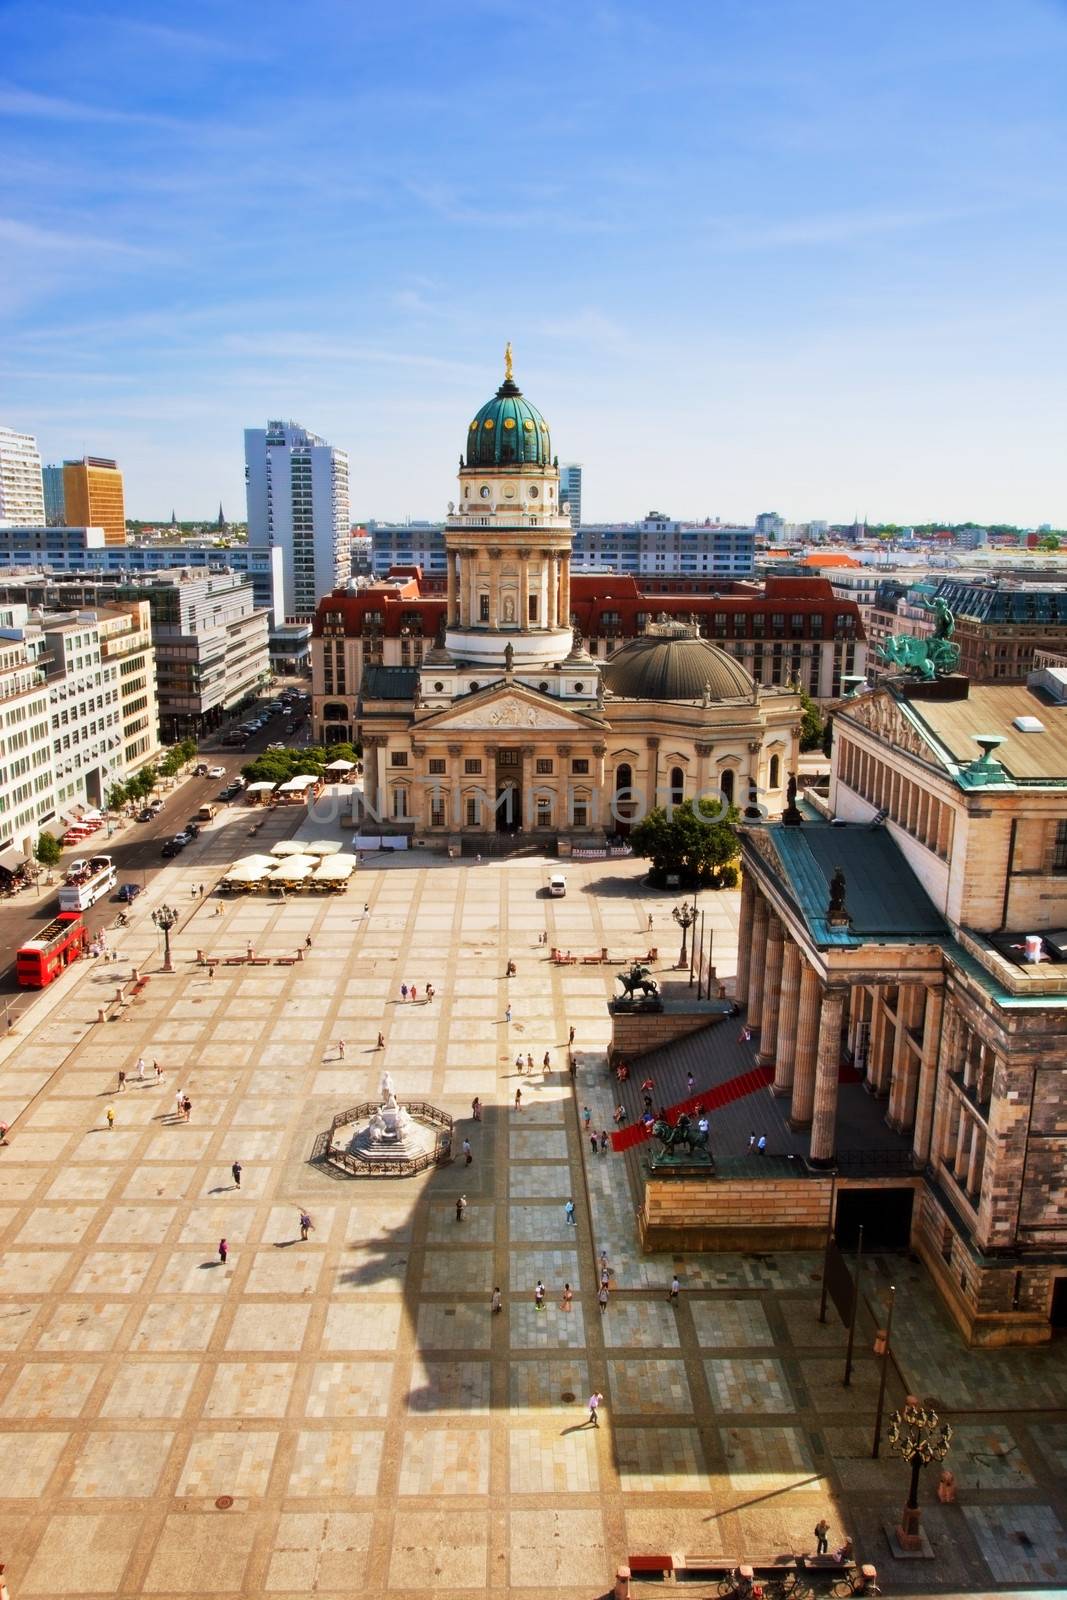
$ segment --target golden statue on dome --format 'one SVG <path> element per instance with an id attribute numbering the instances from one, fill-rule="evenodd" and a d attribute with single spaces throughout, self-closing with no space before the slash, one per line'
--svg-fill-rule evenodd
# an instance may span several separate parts
<path id="1" fill-rule="evenodd" d="M 512 345 L 510 340 L 506 343 L 504 356 L 505 362 L 505 382 L 513 382 L 513 368 Z"/>

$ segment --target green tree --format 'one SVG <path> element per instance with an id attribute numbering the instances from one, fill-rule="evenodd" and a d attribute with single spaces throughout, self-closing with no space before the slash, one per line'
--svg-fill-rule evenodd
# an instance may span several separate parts
<path id="1" fill-rule="evenodd" d="M 661 886 L 668 875 L 677 875 L 686 883 L 704 883 L 719 888 L 736 881 L 736 862 L 740 849 L 737 828 L 741 814 L 735 805 L 723 810 L 703 800 L 696 811 L 690 800 L 668 811 L 661 807 L 654 808 L 630 831 L 629 840 L 635 853 L 652 861 L 651 879 Z"/>
<path id="2" fill-rule="evenodd" d="M 38 862 L 45 867 L 52 868 L 58 865 L 61 859 L 61 847 L 59 842 L 51 832 L 42 831 L 39 836 L 34 853 Z"/>
<path id="3" fill-rule="evenodd" d="M 130 797 L 128 785 L 122 782 L 115 782 L 108 791 L 107 802 L 108 809 L 112 811 L 120 811 Z"/>
<path id="4" fill-rule="evenodd" d="M 798 686 L 802 709 L 802 715 L 800 733 L 800 748 L 803 753 L 820 748 L 823 738 L 824 722 L 818 707 L 812 698 L 803 688 Z"/>
<path id="5" fill-rule="evenodd" d="M 1037 542 L 1036 548 L 1042 551 L 1054 552 L 1060 550 L 1060 538 L 1051 532 L 1042 536 Z"/>

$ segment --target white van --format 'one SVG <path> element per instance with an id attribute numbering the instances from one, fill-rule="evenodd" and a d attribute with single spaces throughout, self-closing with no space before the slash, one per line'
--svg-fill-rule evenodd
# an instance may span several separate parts
<path id="1" fill-rule="evenodd" d="M 561 898 L 566 896 L 567 888 L 567 883 L 565 875 L 559 873 L 551 876 L 549 881 L 548 890 L 549 896 L 555 898 Z"/>

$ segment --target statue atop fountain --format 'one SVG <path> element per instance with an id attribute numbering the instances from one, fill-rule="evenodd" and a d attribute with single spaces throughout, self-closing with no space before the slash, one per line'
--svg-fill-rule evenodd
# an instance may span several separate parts
<path id="1" fill-rule="evenodd" d="M 408 1112 L 398 1104 L 391 1074 L 385 1069 L 380 1082 L 379 1091 L 382 1102 L 377 1111 L 371 1116 L 367 1131 L 372 1144 L 397 1146 L 405 1143 L 412 1122 Z"/>

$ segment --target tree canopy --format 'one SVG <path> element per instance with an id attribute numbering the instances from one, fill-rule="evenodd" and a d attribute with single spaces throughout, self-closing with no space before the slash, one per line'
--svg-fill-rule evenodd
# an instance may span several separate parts
<path id="1" fill-rule="evenodd" d="M 61 847 L 59 842 L 51 832 L 42 831 L 38 838 L 34 853 L 38 862 L 47 867 L 53 867 L 59 864 L 61 857 Z"/>
<path id="2" fill-rule="evenodd" d="M 823 736 L 823 718 L 816 703 L 803 688 L 799 687 L 798 691 L 803 709 L 800 734 L 800 748 L 802 752 L 812 751 L 821 747 Z"/>
<path id="3" fill-rule="evenodd" d="M 656 807 L 631 829 L 629 840 L 635 853 L 652 861 L 652 881 L 661 884 L 667 876 L 676 874 L 686 883 L 701 883 L 716 887 L 730 886 L 737 881 L 736 862 L 740 849 L 737 828 L 741 813 L 735 805 L 724 809 L 702 800 L 696 810 L 689 800 L 671 808 Z"/>

